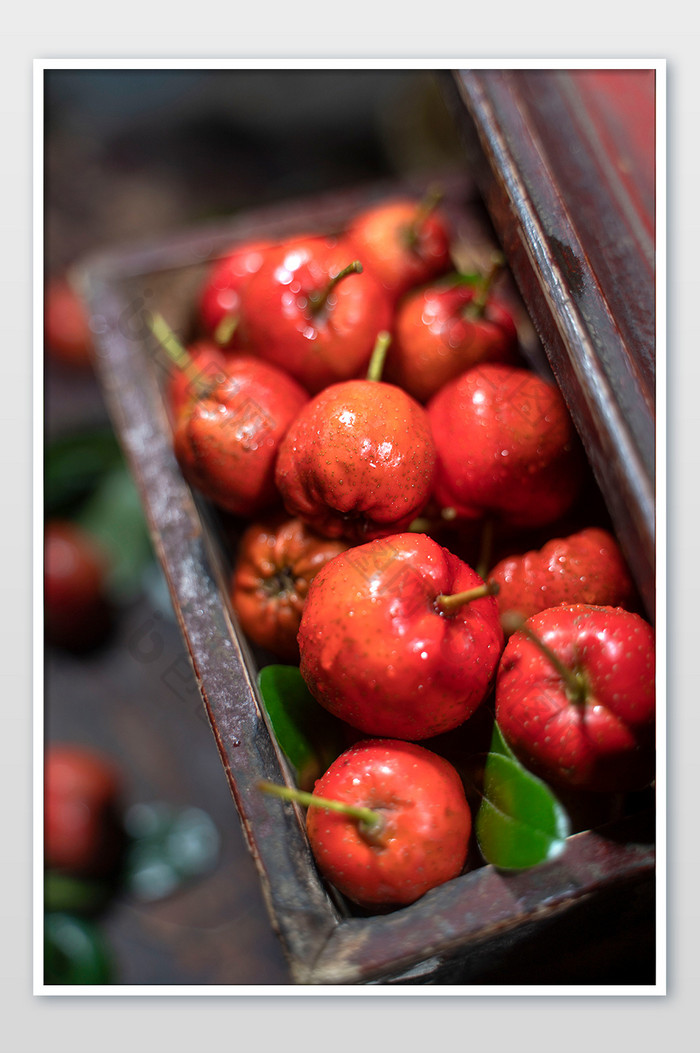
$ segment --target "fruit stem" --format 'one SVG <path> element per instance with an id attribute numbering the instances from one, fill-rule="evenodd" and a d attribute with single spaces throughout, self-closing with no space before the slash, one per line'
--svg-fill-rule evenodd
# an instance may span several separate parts
<path id="1" fill-rule="evenodd" d="M 482 526 L 481 543 L 479 557 L 475 570 L 481 578 L 486 579 L 488 572 L 490 568 L 493 550 L 494 530 L 494 522 L 492 518 L 486 518 L 483 522 Z"/>
<path id="2" fill-rule="evenodd" d="M 419 203 L 413 218 L 411 222 L 406 229 L 406 241 L 409 248 L 414 249 L 418 242 L 421 228 L 427 219 L 437 206 L 444 195 L 442 190 L 437 187 L 431 187 L 424 197 Z"/>
<path id="3" fill-rule="evenodd" d="M 317 807 L 343 814 L 356 819 L 360 822 L 361 831 L 373 840 L 384 830 L 384 818 L 380 813 L 368 808 L 349 804 L 345 802 L 327 798 L 305 791 L 280 785 L 266 780 L 260 780 L 257 785 L 261 791 L 308 807 Z"/>
<path id="4" fill-rule="evenodd" d="M 210 382 L 204 380 L 200 371 L 186 348 L 180 343 L 175 334 L 162 316 L 156 311 L 147 323 L 162 349 L 176 368 L 183 372 L 191 383 L 197 395 L 204 395 L 211 387 Z"/>
<path id="5" fill-rule="evenodd" d="M 490 269 L 482 276 L 477 285 L 474 297 L 465 307 L 465 313 L 468 317 L 476 319 L 483 317 L 485 310 L 494 282 L 505 266 L 505 258 L 499 253 L 493 253 Z"/>
<path id="6" fill-rule="evenodd" d="M 370 360 L 366 377 L 367 381 L 380 381 L 382 376 L 387 353 L 391 340 L 391 335 L 387 330 L 382 330 L 377 335 L 373 351 Z"/>
<path id="7" fill-rule="evenodd" d="M 226 347 L 230 342 L 238 326 L 240 319 L 239 315 L 234 313 L 227 313 L 221 319 L 216 327 L 213 336 L 215 343 L 222 347 Z"/>
<path id="8" fill-rule="evenodd" d="M 441 613 L 445 614 L 449 614 L 453 613 L 469 602 L 489 596 L 495 596 L 499 591 L 500 587 L 494 579 L 474 588 L 450 595 L 446 594 L 442 594 L 438 595 L 435 601 L 436 605 Z"/>
<path id="9" fill-rule="evenodd" d="M 363 269 L 361 262 L 358 260 L 354 260 L 330 279 L 324 288 L 320 291 L 316 290 L 311 292 L 308 297 L 310 310 L 313 315 L 320 313 L 326 305 L 328 299 L 332 292 L 339 282 L 352 273 L 362 273 Z"/>
<path id="10" fill-rule="evenodd" d="M 509 634 L 519 631 L 531 641 L 550 662 L 565 683 L 567 694 L 571 701 L 576 704 L 583 704 L 586 700 L 588 691 L 585 681 L 575 671 L 568 667 L 552 649 L 526 623 L 526 619 L 515 611 L 505 612 L 501 620 L 505 632 Z"/>

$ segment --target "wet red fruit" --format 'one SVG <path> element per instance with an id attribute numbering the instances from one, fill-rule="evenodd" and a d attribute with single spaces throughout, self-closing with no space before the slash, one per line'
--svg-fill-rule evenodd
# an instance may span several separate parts
<path id="1" fill-rule="evenodd" d="M 397 384 L 422 403 L 426 402 L 449 381 L 454 379 L 473 366 L 485 362 L 515 363 L 518 345 L 517 331 L 510 311 L 491 295 L 480 310 L 474 306 L 477 290 L 475 286 L 462 284 L 429 285 L 407 294 L 398 308 L 394 325 L 394 341 L 386 370 L 386 379 Z"/>
<path id="2" fill-rule="evenodd" d="M 654 769 L 655 665 L 654 631 L 642 617 L 620 608 L 579 604 L 545 610 L 528 619 L 510 638 L 500 662 L 496 688 L 496 720 L 505 739 L 524 764 L 547 781 L 579 789 L 604 792 L 618 792 L 645 787 L 652 780 Z M 536 641 L 540 640 L 551 653 L 544 652 Z"/>
<path id="3" fill-rule="evenodd" d="M 358 266 L 346 248 L 329 239 L 308 238 L 290 241 L 269 251 L 261 268 L 251 279 L 246 290 L 243 318 L 248 346 L 265 360 L 285 369 L 313 395 L 332 383 L 358 376 L 368 364 L 378 333 L 391 325 L 391 308 L 386 295 L 378 281 Z"/>
<path id="4" fill-rule="evenodd" d="M 279 499 L 274 480 L 275 466 L 280 444 L 290 425 L 308 399 L 307 393 L 283 371 L 252 357 L 240 355 L 230 367 L 225 379 L 208 393 L 198 398 L 179 416 L 174 437 L 175 452 L 183 474 L 190 484 L 223 509 L 235 515 L 251 515 L 273 506 Z"/>
<path id="5" fill-rule="evenodd" d="M 356 543 L 404 530 L 425 506 L 431 493 L 435 453 L 426 411 L 401 389 L 380 381 L 354 380 L 331 386 L 312 399 L 297 417 L 281 445 L 276 472 L 277 485 L 289 514 L 298 516 L 318 532 L 328 537 L 344 537 Z"/>
<path id="6" fill-rule="evenodd" d="M 310 584 L 322 568 L 333 558 L 348 547 L 345 542 L 319 536 L 298 519 L 277 515 L 264 521 L 251 524 L 242 536 L 231 581 L 231 601 L 242 629 L 253 642 L 267 649 L 284 661 L 297 664 L 299 660 L 297 635 L 304 605 Z"/>
<path id="7" fill-rule="evenodd" d="M 450 234 L 446 219 L 435 207 L 436 199 L 427 199 L 423 202 L 407 197 L 380 203 L 365 210 L 348 225 L 346 243 L 350 252 L 358 258 L 365 268 L 377 277 L 395 302 L 409 289 L 425 282 L 451 269 Z"/>
<path id="8" fill-rule="evenodd" d="M 187 348 L 193 369 L 189 374 L 179 369 L 174 369 L 169 379 L 168 388 L 168 400 L 173 420 L 177 420 L 181 412 L 201 395 L 202 388 L 213 384 L 218 380 L 223 380 L 229 366 L 233 360 L 231 353 L 225 351 L 215 344 L 207 341 L 201 341 Z"/>
<path id="9" fill-rule="evenodd" d="M 404 533 L 353 548 L 335 558 L 317 575 L 309 590 L 299 630 L 302 676 L 316 699 L 333 714 L 367 734 L 419 740 L 451 730 L 467 720 L 484 699 L 495 674 L 504 640 L 496 602 L 474 570 L 424 534 Z M 476 589 L 476 595 L 451 609 L 445 599 L 459 596 Z"/>
<path id="10" fill-rule="evenodd" d="M 346 896 L 363 907 L 398 906 L 413 903 L 431 889 L 459 875 L 465 865 L 471 828 L 471 815 L 459 775 L 448 761 L 416 744 L 382 739 L 360 741 L 344 752 L 315 784 L 314 794 L 366 808 L 377 814 L 379 822 L 374 825 L 313 805 L 307 811 L 307 830 L 312 851 L 322 875 Z"/>
<path id="11" fill-rule="evenodd" d="M 551 607 L 577 603 L 627 607 L 633 600 L 635 591 L 627 566 L 617 543 L 608 531 L 591 527 L 569 536 L 548 541 L 541 549 L 502 559 L 487 575 L 500 586 L 497 600 L 501 613 L 516 611 L 525 618 Z"/>
<path id="12" fill-rule="evenodd" d="M 266 241 L 256 241 L 233 247 L 225 256 L 214 263 L 201 290 L 198 308 L 199 319 L 204 333 L 213 340 L 227 347 L 243 347 L 245 342 L 241 339 L 240 317 L 245 290 L 249 280 L 260 268 L 271 244 Z"/>
<path id="13" fill-rule="evenodd" d="M 440 507 L 453 509 L 459 518 L 490 517 L 512 527 L 534 527 L 550 523 L 570 509 L 581 488 L 582 461 L 575 431 L 559 389 L 529 370 L 500 364 L 479 365 L 450 382 L 430 400 L 427 409 L 437 453 L 434 496 Z"/>

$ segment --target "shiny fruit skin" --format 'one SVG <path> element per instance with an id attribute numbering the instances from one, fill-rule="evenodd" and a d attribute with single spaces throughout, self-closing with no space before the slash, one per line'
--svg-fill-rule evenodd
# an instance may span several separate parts
<path id="1" fill-rule="evenodd" d="M 121 780 L 113 764 L 98 752 L 81 746 L 65 744 L 51 744 L 46 749 L 44 775 L 44 863 L 46 868 L 83 876 L 102 876 L 114 866 L 122 842 L 116 811 Z"/>
<path id="2" fill-rule="evenodd" d="M 44 549 L 44 617 L 47 642 L 78 652 L 90 648 L 102 642 L 110 627 L 111 612 L 106 593 L 107 557 L 90 535 L 75 523 L 62 520 L 49 520 L 45 526 Z"/>
<path id="3" fill-rule="evenodd" d="M 356 255 L 366 269 L 377 277 L 395 302 L 411 288 L 449 271 L 452 267 L 450 251 L 450 234 L 446 218 L 437 210 L 431 211 L 418 226 L 415 242 L 410 239 L 411 227 L 421 206 L 418 200 L 402 198 L 387 202 L 382 202 L 363 211 L 347 226 L 346 239 L 351 254 Z"/>
<path id="4" fill-rule="evenodd" d="M 242 629 L 253 642 L 270 651 L 283 661 L 298 665 L 299 657 L 297 635 L 309 586 L 322 567 L 347 547 L 346 542 L 320 537 L 298 519 L 277 515 L 250 525 L 242 535 L 230 586 L 231 601 Z"/>
<path id="5" fill-rule="evenodd" d="M 381 844 L 364 837 L 357 820 L 312 805 L 307 811 L 307 830 L 314 857 L 323 876 L 347 897 L 365 908 L 410 905 L 430 890 L 459 875 L 466 863 L 472 818 L 460 778 L 450 762 L 419 745 L 388 739 L 367 739 L 352 746 L 337 758 L 315 785 L 315 794 L 379 811 L 386 823 Z"/>
<path id="6" fill-rule="evenodd" d="M 496 720 L 508 744 L 527 767 L 552 784 L 599 792 L 620 792 L 645 787 L 654 776 L 655 662 L 654 634 L 650 625 L 640 616 L 620 608 L 577 604 L 545 610 L 525 622 L 558 656 L 567 667 L 581 674 L 588 687 L 585 703 L 571 701 L 562 677 L 549 660 L 520 630 L 510 637 L 501 660 L 496 683 Z"/>
<path id="7" fill-rule="evenodd" d="M 218 379 L 223 380 L 226 372 L 233 359 L 231 354 L 210 341 L 199 341 L 186 349 L 197 373 L 194 378 L 180 369 L 174 369 L 169 378 L 167 389 L 168 402 L 173 420 L 177 421 L 181 413 L 200 396 L 197 388 L 201 385 L 214 384 Z"/>
<path id="8" fill-rule="evenodd" d="M 266 253 L 272 245 L 266 241 L 256 241 L 232 248 L 224 257 L 214 263 L 201 290 L 198 306 L 198 314 L 201 326 L 206 336 L 213 338 L 220 324 L 227 318 L 240 315 L 246 287 L 250 277 L 260 269 Z M 231 339 L 225 346 L 241 348 L 246 344 L 241 335 L 241 328 L 237 326 Z"/>
<path id="9" fill-rule="evenodd" d="M 288 513 L 301 518 L 321 535 L 361 542 L 405 529 L 429 500 L 436 456 L 426 411 L 401 389 L 380 381 L 354 380 L 330 386 L 310 401 L 295 420 L 282 443 L 276 470 L 276 481 Z"/>
<path id="10" fill-rule="evenodd" d="M 499 584 L 497 600 L 501 612 L 514 611 L 527 618 L 547 608 L 578 603 L 603 606 L 626 607 L 633 601 L 635 590 L 623 556 L 615 539 L 609 532 L 597 527 L 590 527 L 564 538 L 551 539 L 541 549 L 501 560 L 487 575 Z"/>
<path id="11" fill-rule="evenodd" d="M 496 672 L 504 640 L 495 599 L 491 595 L 468 603 L 449 615 L 441 614 L 436 605 L 437 596 L 458 593 L 484 584 L 475 571 L 426 535 L 407 532 L 353 548 L 335 558 L 316 576 L 309 590 L 299 631 L 302 676 L 317 701 L 336 716 L 367 734 L 417 741 L 454 729 L 468 719 L 485 698 Z"/>
<path id="12" fill-rule="evenodd" d="M 264 263 L 248 284 L 243 311 L 243 321 L 247 344 L 254 353 L 287 371 L 313 395 L 333 383 L 355 377 L 366 369 L 379 332 L 389 328 L 392 320 L 391 306 L 380 284 L 368 273 L 352 273 L 339 281 L 323 307 L 316 312 L 311 305 L 311 298 L 325 289 L 331 279 L 352 262 L 347 248 L 330 239 L 308 238 L 288 242 L 269 251 Z"/>
<path id="13" fill-rule="evenodd" d="M 60 277 L 53 277 L 47 282 L 44 299 L 44 337 L 46 350 L 51 357 L 64 364 L 84 370 L 92 367 L 93 339 L 84 305 L 67 280 Z"/>
<path id="14" fill-rule="evenodd" d="M 210 394 L 199 398 L 180 416 L 175 429 L 174 442 L 175 453 L 184 476 L 189 483 L 221 508 L 235 515 L 252 515 L 274 505 L 279 500 L 274 479 L 275 465 L 280 443 L 309 396 L 294 380 L 277 368 L 252 357 L 240 355 L 230 367 L 226 377 Z"/>
<path id="15" fill-rule="evenodd" d="M 492 517 L 512 527 L 531 527 L 547 525 L 569 510 L 579 493 L 582 476 L 582 459 L 575 431 L 560 391 L 530 370 L 499 364 L 484 364 L 469 370 L 440 390 L 426 406 L 437 452 L 434 497 L 442 508 L 452 507 L 460 518 Z"/>
<path id="16" fill-rule="evenodd" d="M 431 285 L 408 293 L 398 307 L 394 327 L 394 339 L 385 372 L 385 379 L 400 386 L 420 402 L 425 403 L 445 385 L 468 369 L 483 362 L 515 363 L 518 349 L 518 334 L 512 316 L 506 307 L 493 297 L 488 300 L 482 316 L 471 319 L 466 310 L 476 294 L 475 287 L 461 284 L 448 286 Z"/>

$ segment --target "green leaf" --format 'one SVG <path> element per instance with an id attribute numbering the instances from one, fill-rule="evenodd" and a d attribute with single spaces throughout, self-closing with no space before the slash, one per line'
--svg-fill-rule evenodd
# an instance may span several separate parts
<path id="1" fill-rule="evenodd" d="M 500 869 L 525 869 L 554 858 L 563 851 L 570 828 L 569 819 L 563 807 L 547 785 L 522 766 L 505 741 L 498 726 L 494 725 L 491 749 L 486 761 L 483 784 L 483 799 L 476 818 L 475 827 L 478 845 L 485 860 Z"/>
<path id="2" fill-rule="evenodd" d="M 155 560 L 138 491 L 126 466 L 122 464 L 107 472 L 100 480 L 93 494 L 84 504 L 76 519 L 81 526 L 100 541 L 110 556 L 110 567 L 107 578 L 107 587 L 114 600 L 130 600 L 141 591 L 143 571 Z"/>
<path id="3" fill-rule="evenodd" d="M 137 804 L 129 808 L 124 818 L 124 825 L 130 841 L 127 847 L 123 875 L 124 887 L 137 900 L 152 902 L 165 898 L 193 880 L 211 872 L 218 863 L 220 851 L 220 836 L 212 818 L 201 809 L 190 806 L 178 807 L 157 801 Z"/>
<path id="4" fill-rule="evenodd" d="M 258 680 L 260 693 L 278 743 L 295 772 L 299 789 L 312 790 L 315 781 L 342 751 L 345 745 L 342 735 L 342 724 L 320 706 L 310 693 L 297 666 L 288 665 L 269 665 L 260 670 Z"/>
<path id="5" fill-rule="evenodd" d="M 92 494 L 105 474 L 123 463 L 123 456 L 114 432 L 100 427 L 61 437 L 47 444 L 44 457 L 44 504 L 46 517 L 72 516 L 83 501 Z"/>
<path id="6" fill-rule="evenodd" d="M 48 985 L 95 985 L 110 984 L 114 982 L 115 967 L 111 951 L 99 927 L 92 922 L 66 913 L 50 913 L 45 916 L 44 927 L 44 982 Z"/>
<path id="7" fill-rule="evenodd" d="M 98 912 L 106 905 L 113 891 L 111 885 L 105 881 L 81 878 L 51 870 L 47 870 L 44 877 L 44 908 L 46 912 L 61 912 L 84 915 Z"/>

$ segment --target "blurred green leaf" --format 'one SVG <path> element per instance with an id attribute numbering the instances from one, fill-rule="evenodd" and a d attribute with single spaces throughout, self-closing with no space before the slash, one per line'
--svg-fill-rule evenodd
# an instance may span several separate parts
<path id="1" fill-rule="evenodd" d="M 483 787 L 483 799 L 476 817 L 475 828 L 479 848 L 485 860 L 501 869 L 525 869 L 555 857 L 563 851 L 570 828 L 569 819 L 563 807 L 547 785 L 523 767 L 505 742 L 498 726 L 494 725 L 491 749 L 485 764 Z"/>
<path id="2" fill-rule="evenodd" d="M 114 982 L 115 968 L 112 954 L 100 929 L 96 924 L 84 918 L 79 918 L 67 913 L 48 913 L 44 920 L 44 982 L 48 985 L 93 985 L 110 984 Z"/>
<path id="3" fill-rule="evenodd" d="M 312 697 L 297 666 L 285 665 L 269 665 L 260 670 L 258 678 L 259 690 L 276 738 L 284 754 L 295 771 L 299 788 L 312 791 L 314 783 L 343 749 L 342 725 Z"/>
<path id="4" fill-rule="evenodd" d="M 75 877 L 55 871 L 47 870 L 44 877 L 44 911 L 49 912 L 64 912 L 72 914 L 92 914 L 102 909 L 112 896 L 112 886 L 108 882 Z"/>
<path id="5" fill-rule="evenodd" d="M 62 437 L 47 444 L 44 457 L 44 494 L 45 514 L 47 518 L 63 516 L 71 517 L 83 501 L 92 494 L 105 474 L 123 463 L 123 456 L 116 437 L 111 430 L 100 428 Z"/>
<path id="6" fill-rule="evenodd" d="M 78 524 L 99 540 L 110 556 L 110 566 L 107 576 L 107 587 L 112 598 L 118 601 L 131 599 L 141 591 L 143 570 L 155 559 L 138 491 L 126 466 L 122 464 L 112 469 L 102 477 L 90 498 L 85 501 L 80 511 L 75 517 Z"/>
<path id="7" fill-rule="evenodd" d="M 123 876 L 125 887 L 132 896 L 143 901 L 155 901 L 170 895 L 186 883 L 211 871 L 219 860 L 220 837 L 215 825 L 205 811 L 192 807 L 176 807 L 163 802 L 134 804 L 127 812 L 124 820 L 126 831 L 131 840 L 127 848 Z"/>

